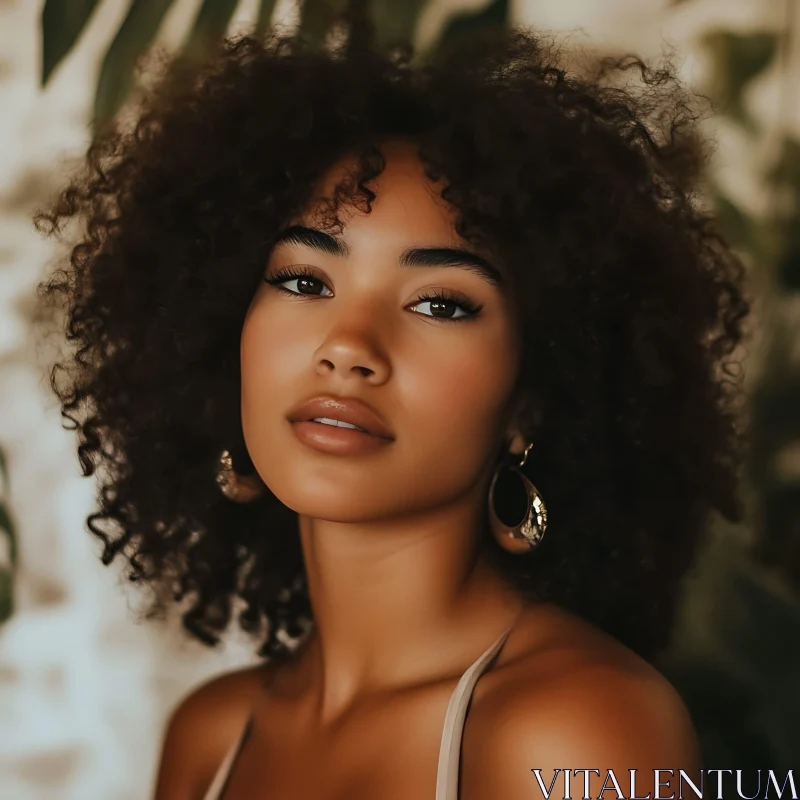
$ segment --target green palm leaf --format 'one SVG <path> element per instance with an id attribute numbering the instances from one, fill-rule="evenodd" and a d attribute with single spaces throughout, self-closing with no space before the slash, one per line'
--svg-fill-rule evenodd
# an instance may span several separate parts
<path id="1" fill-rule="evenodd" d="M 201 61 L 211 49 L 224 35 L 231 17 L 236 7 L 238 0 L 204 0 L 197 14 L 190 34 L 182 54 L 194 61 Z"/>
<path id="2" fill-rule="evenodd" d="M 778 36 L 772 32 L 760 32 L 740 34 L 719 30 L 710 32 L 703 37 L 702 42 L 711 51 L 714 60 L 716 92 L 723 106 L 722 111 L 730 116 L 752 133 L 756 132 L 758 127 L 755 121 L 745 109 L 743 101 L 743 92 L 747 85 L 770 64 L 776 53 Z"/>
<path id="3" fill-rule="evenodd" d="M 443 30 L 435 49 L 443 49 L 456 44 L 463 39 L 475 33 L 489 29 L 506 28 L 509 22 L 509 0 L 493 0 L 482 8 L 471 12 L 458 12 L 453 15 Z"/>
<path id="4" fill-rule="evenodd" d="M 7 535 L 9 544 L 9 564 L 0 566 L 0 623 L 6 621 L 11 615 L 13 611 L 13 572 L 18 560 L 16 532 L 13 521 L 4 502 L 0 506 L 0 535 Z M 3 487 L 7 495 L 8 485 L 8 473 L 5 453 L 0 448 L 0 472 L 2 476 Z"/>
<path id="5" fill-rule="evenodd" d="M 260 39 L 265 36 L 271 20 L 275 4 L 275 0 L 261 0 L 258 10 L 253 33 L 254 37 Z"/>
<path id="6" fill-rule="evenodd" d="M 57 66 L 77 41 L 97 5 L 98 0 L 46 0 L 41 16 L 42 42 L 42 58 L 41 87 L 45 86 Z"/>
<path id="7" fill-rule="evenodd" d="M 10 572 L 0 569 L 0 624 L 9 619 L 13 612 L 13 576 Z"/>
<path id="8" fill-rule="evenodd" d="M 137 60 L 150 46 L 173 0 L 133 0 L 129 11 L 108 50 L 103 61 L 95 97 L 93 124 L 96 132 L 112 119 L 124 101 L 133 83 L 134 70 Z"/>
<path id="9" fill-rule="evenodd" d="M 375 23 L 378 43 L 382 46 L 392 45 L 399 42 L 414 42 L 417 24 L 422 10 L 426 4 L 426 0 L 405 0 L 401 3 L 394 0 L 373 0 L 371 6 L 373 19 Z"/>

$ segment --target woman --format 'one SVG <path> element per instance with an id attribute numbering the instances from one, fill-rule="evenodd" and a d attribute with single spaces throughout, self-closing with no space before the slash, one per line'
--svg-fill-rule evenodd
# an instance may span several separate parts
<path id="1" fill-rule="evenodd" d="M 88 525 L 105 544 L 104 563 L 125 554 L 132 578 L 156 590 L 151 616 L 179 601 L 187 631 L 212 646 L 232 621 L 262 640 L 260 664 L 220 676 L 191 692 L 174 711 L 165 734 L 156 800 L 275 798 L 504 798 L 603 796 L 667 796 L 699 778 L 700 754 L 690 718 L 678 694 L 652 664 L 669 640 L 676 595 L 711 510 L 738 520 L 737 473 L 744 448 L 733 405 L 740 387 L 729 375 L 748 309 L 741 266 L 694 198 L 702 160 L 688 100 L 669 65 L 655 69 L 634 58 L 605 61 L 593 77 L 568 75 L 540 36 L 520 31 L 449 51 L 422 65 L 372 46 L 370 25 L 354 14 L 342 45 L 319 52 L 292 38 L 230 40 L 199 77 L 176 66 L 149 95 L 134 132 L 110 134 L 89 151 L 88 168 L 37 221 L 50 232 L 72 218 L 85 219 L 87 233 L 73 249 L 71 263 L 43 286 L 45 297 L 65 303 L 76 354 L 55 367 L 51 384 L 83 437 L 78 451 L 86 475 L 106 469 L 100 508 Z M 608 85 L 634 68 L 643 76 L 640 88 Z"/>

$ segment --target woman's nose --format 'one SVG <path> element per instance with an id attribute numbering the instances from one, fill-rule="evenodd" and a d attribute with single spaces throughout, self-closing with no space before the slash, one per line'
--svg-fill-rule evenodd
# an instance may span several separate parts
<path id="1" fill-rule="evenodd" d="M 342 309 L 342 316 L 335 321 L 327 333 L 325 340 L 315 353 L 316 369 L 319 374 L 338 373 L 343 379 L 355 374 L 368 377 L 374 382 L 383 382 L 389 374 L 390 366 L 387 349 L 389 335 L 386 311 L 373 304 L 373 308 L 357 307 Z"/>

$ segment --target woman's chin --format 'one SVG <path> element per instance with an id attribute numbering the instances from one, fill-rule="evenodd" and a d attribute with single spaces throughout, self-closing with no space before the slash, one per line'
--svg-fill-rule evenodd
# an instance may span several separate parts
<path id="1" fill-rule="evenodd" d="M 367 523 L 376 519 L 379 515 L 366 514 L 363 505 L 354 500 L 350 505 L 343 503 L 325 503 L 317 501 L 311 503 L 307 502 L 299 502 L 294 506 L 290 506 L 299 516 L 315 520 L 344 524 L 350 524 Z"/>

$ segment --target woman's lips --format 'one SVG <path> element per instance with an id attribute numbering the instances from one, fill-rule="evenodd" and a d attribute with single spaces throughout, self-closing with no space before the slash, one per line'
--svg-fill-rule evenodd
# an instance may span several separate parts
<path id="1" fill-rule="evenodd" d="M 293 408 L 287 415 L 289 422 L 308 421 L 323 418 L 336 420 L 351 424 L 379 438 L 394 439 L 394 435 L 379 413 L 364 401 L 354 397 L 347 397 L 331 395 L 321 395 L 306 401 Z"/>
<path id="2" fill-rule="evenodd" d="M 335 426 L 310 420 L 291 423 L 294 433 L 301 442 L 321 452 L 338 455 L 350 455 L 365 454 L 375 452 L 390 444 L 391 440 L 376 436 L 350 428 Z"/>

